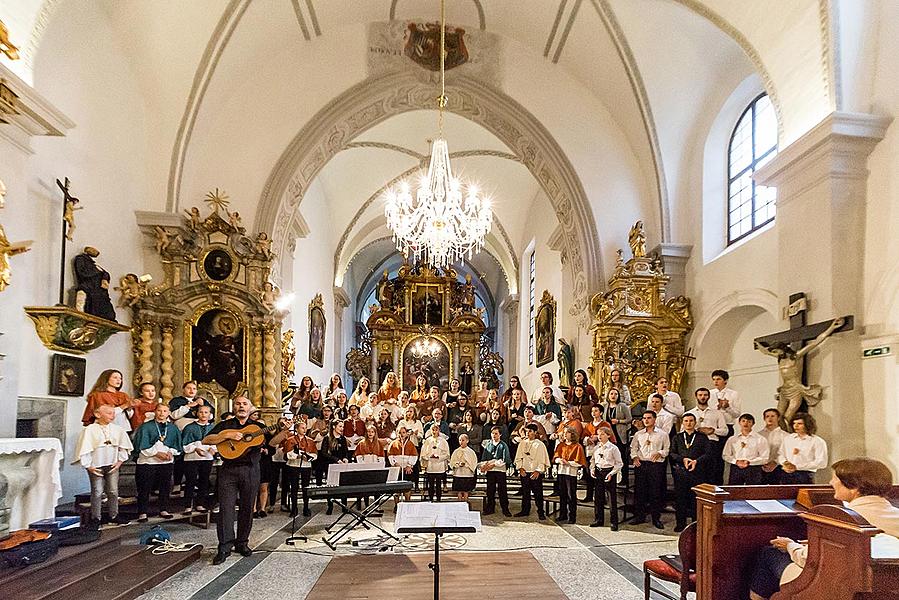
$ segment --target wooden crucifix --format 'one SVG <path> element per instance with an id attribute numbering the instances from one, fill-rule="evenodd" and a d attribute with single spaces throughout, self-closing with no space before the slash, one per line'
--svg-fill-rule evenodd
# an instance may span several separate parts
<path id="1" fill-rule="evenodd" d="M 59 302 L 60 306 L 64 304 L 64 300 L 66 249 L 66 241 L 72 241 L 75 227 L 74 210 L 80 210 L 84 207 L 77 206 L 81 201 L 77 198 L 72 196 L 70 192 L 70 180 L 66 177 L 63 182 L 56 178 L 56 183 L 63 193 L 63 207 L 62 230 L 60 271 Z"/>
<path id="2" fill-rule="evenodd" d="M 790 421 L 795 414 L 817 404 L 821 398 L 822 387 L 816 384 L 807 385 L 805 374 L 805 357 L 828 337 L 833 334 L 852 330 L 854 325 L 853 315 L 848 315 L 810 325 L 806 325 L 807 297 L 802 292 L 789 295 L 788 315 L 790 320 L 790 330 L 755 338 L 754 347 L 758 350 L 777 359 L 781 380 L 777 395 L 782 427 L 790 432 Z"/>

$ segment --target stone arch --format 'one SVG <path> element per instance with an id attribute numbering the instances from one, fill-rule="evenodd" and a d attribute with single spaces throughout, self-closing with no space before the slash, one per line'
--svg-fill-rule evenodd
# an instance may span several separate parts
<path id="1" fill-rule="evenodd" d="M 690 346 L 697 348 L 702 347 L 713 325 L 722 317 L 735 309 L 746 306 L 756 306 L 771 314 L 774 318 L 779 320 L 779 303 L 777 295 L 769 290 L 758 288 L 739 290 L 721 298 L 709 306 L 702 318 L 698 322 L 690 339 Z"/>
<path id="2" fill-rule="evenodd" d="M 588 199 L 578 176 L 564 152 L 546 128 L 520 104 L 507 95 L 474 79 L 460 75 L 452 79 L 447 109 L 484 127 L 506 145 L 530 171 L 545 192 L 558 217 L 574 282 L 574 310 L 580 311 L 588 305 L 589 292 L 602 288 L 603 273 L 596 225 Z M 327 162 L 362 132 L 394 115 L 433 107 L 433 85 L 417 79 L 413 73 L 399 72 L 368 79 L 348 89 L 310 119 L 286 148 L 272 170 L 261 195 L 255 219 L 258 230 L 270 232 L 278 248 L 284 250 L 294 213 L 311 183 Z"/>

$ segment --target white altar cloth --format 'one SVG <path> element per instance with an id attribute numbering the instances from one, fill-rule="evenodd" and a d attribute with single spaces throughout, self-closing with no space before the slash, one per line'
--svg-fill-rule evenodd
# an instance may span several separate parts
<path id="1" fill-rule="evenodd" d="M 11 508 L 10 523 L 10 531 L 27 528 L 31 522 L 55 516 L 55 508 L 62 495 L 62 489 L 60 475 L 60 462 L 63 458 L 63 450 L 58 438 L 0 438 L 0 477 L 4 477 L 8 486 L 7 497 L 4 503 Z"/>

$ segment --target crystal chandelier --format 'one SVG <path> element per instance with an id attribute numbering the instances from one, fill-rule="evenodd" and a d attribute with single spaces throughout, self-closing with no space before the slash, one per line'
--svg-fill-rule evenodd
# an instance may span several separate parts
<path id="1" fill-rule="evenodd" d="M 422 176 L 417 190 L 413 192 L 406 181 L 385 192 L 385 214 L 388 227 L 392 230 L 397 249 L 408 255 L 412 255 L 416 261 L 423 259 L 435 268 L 444 268 L 466 256 L 470 257 L 481 249 L 492 224 L 492 213 L 489 199 L 480 197 L 476 186 L 469 184 L 463 192 L 463 184 L 453 175 L 446 141 L 443 137 L 443 115 L 447 102 L 445 87 L 445 1 L 441 0 L 440 33 L 440 69 L 441 93 L 437 100 L 439 112 L 438 123 L 438 137 L 432 141 L 430 160 L 426 177 Z"/>
<path id="2" fill-rule="evenodd" d="M 441 348 L 441 344 L 433 338 L 426 334 L 414 341 L 412 348 L 412 353 L 416 358 L 429 357 L 436 357 L 440 352 Z"/>

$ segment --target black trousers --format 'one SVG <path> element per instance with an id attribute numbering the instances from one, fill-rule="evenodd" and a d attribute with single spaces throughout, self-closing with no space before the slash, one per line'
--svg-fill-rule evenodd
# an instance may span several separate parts
<path id="1" fill-rule="evenodd" d="M 761 485 L 763 481 L 763 472 L 760 466 L 748 466 L 744 468 L 740 468 L 735 464 L 731 464 L 729 472 L 728 485 Z"/>
<path id="2" fill-rule="evenodd" d="M 628 487 L 629 481 L 628 474 L 629 476 L 629 466 L 631 462 L 629 454 L 630 450 L 630 445 L 625 442 L 623 443 L 619 441 L 614 444 L 619 450 L 623 462 L 623 466 L 621 470 L 622 476 L 622 480 L 627 488 Z"/>
<path id="3" fill-rule="evenodd" d="M 173 485 L 180 485 L 185 475 L 185 463 L 184 459 L 183 454 L 179 454 L 174 457 L 173 468 Z"/>
<path id="4" fill-rule="evenodd" d="M 724 445 L 728 436 L 724 436 L 717 441 L 709 440 L 710 447 L 709 452 L 709 473 L 710 483 L 717 485 L 723 485 L 724 481 L 724 476 L 725 462 L 722 456 Z"/>
<path id="5" fill-rule="evenodd" d="M 560 519 L 575 518 L 577 507 L 577 477 L 570 475 L 558 475 L 560 498 Z"/>
<path id="6" fill-rule="evenodd" d="M 508 512 L 509 508 L 509 501 L 507 487 L 507 474 L 503 471 L 495 471 L 491 470 L 486 473 L 486 492 L 484 504 L 484 508 L 486 512 L 495 512 L 497 494 L 499 497 L 499 501 L 502 511 Z"/>
<path id="7" fill-rule="evenodd" d="M 810 471 L 800 471 L 798 470 L 790 474 L 783 470 L 780 476 L 780 483 L 786 485 L 800 485 L 813 484 L 814 480 L 814 473 Z"/>
<path id="8" fill-rule="evenodd" d="M 165 464 L 136 464 L 135 477 L 138 496 L 138 512 L 143 515 L 148 512 L 150 492 L 154 489 L 159 489 L 159 511 L 167 510 L 172 487 L 173 463 Z"/>
<path id="9" fill-rule="evenodd" d="M 217 526 L 219 549 L 229 551 L 234 544 L 243 545 L 248 543 L 253 520 L 253 509 L 260 483 L 260 473 L 258 464 L 243 464 L 241 465 L 224 465 L 219 469 L 217 485 L 219 500 L 219 520 Z M 237 529 L 236 538 L 234 526 L 237 521 Z M 236 503 L 239 509 L 235 515 L 235 507 Z"/>
<path id="10" fill-rule="evenodd" d="M 442 497 L 442 489 L 443 481 L 445 477 L 445 473 L 427 473 L 426 471 L 425 476 L 427 494 L 429 502 L 441 501 Z"/>
<path id="11" fill-rule="evenodd" d="M 666 488 L 666 462 L 659 462 L 641 461 L 640 466 L 635 468 L 635 489 L 634 510 L 635 518 L 644 519 L 648 510 L 654 520 L 660 518 L 661 512 L 663 506 Z"/>
<path id="12" fill-rule="evenodd" d="M 312 473 L 311 467 L 293 467 L 286 465 L 283 467 L 286 480 L 282 488 L 282 506 L 289 506 L 291 516 L 296 516 L 297 512 L 297 498 L 300 485 L 302 489 L 303 505 L 303 511 L 308 510 L 309 501 L 308 494 L 308 488 L 310 484 Z"/>
<path id="13" fill-rule="evenodd" d="M 702 474 L 695 471 L 689 471 L 681 465 L 675 465 L 673 468 L 676 502 L 675 503 L 677 524 L 686 524 L 687 518 L 696 520 L 696 499 L 692 487 L 703 482 Z"/>
<path id="14" fill-rule="evenodd" d="M 594 511 L 595 521 L 604 522 L 604 514 L 606 493 L 608 494 L 610 503 L 610 524 L 618 526 L 617 482 L 617 477 L 613 476 L 607 483 L 606 478 L 612 471 L 612 467 L 603 469 L 594 469 L 595 486 L 594 493 Z"/>
<path id="15" fill-rule="evenodd" d="M 208 502 L 210 483 L 210 477 L 213 461 L 211 460 L 184 461 L 185 484 L 184 497 L 187 509 L 191 507 L 191 503 L 194 497 L 194 492 L 196 488 L 197 505 L 208 507 Z"/>
<path id="16" fill-rule="evenodd" d="M 530 513 L 530 506 L 532 495 L 539 516 L 545 516 L 545 511 L 543 497 L 543 485 L 544 477 L 543 473 L 539 473 L 536 479 L 531 477 L 532 473 L 528 473 L 524 476 L 520 477 L 522 492 L 522 500 L 521 511 L 526 515 Z"/>
<path id="17" fill-rule="evenodd" d="M 766 485 L 779 485 L 782 481 L 783 471 L 781 466 L 777 465 L 771 472 L 762 471 L 762 483 Z"/>

